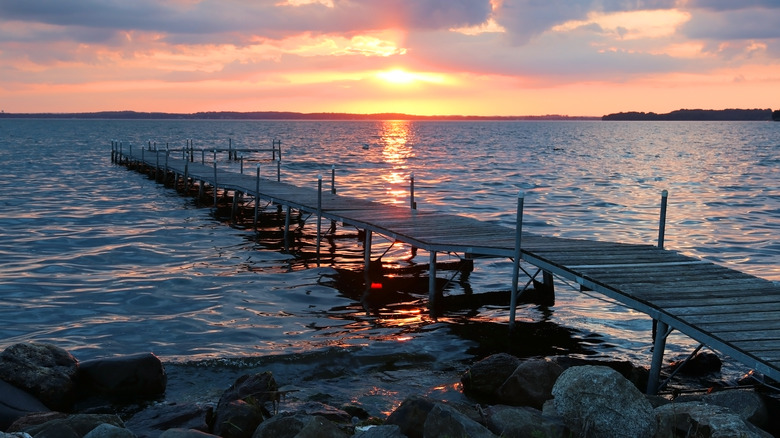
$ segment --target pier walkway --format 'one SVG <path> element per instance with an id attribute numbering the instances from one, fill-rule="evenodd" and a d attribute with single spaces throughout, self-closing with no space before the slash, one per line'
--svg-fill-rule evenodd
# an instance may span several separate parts
<path id="1" fill-rule="evenodd" d="M 551 285 L 553 275 L 579 284 L 581 289 L 601 294 L 630 308 L 645 313 L 658 323 L 647 392 L 657 393 L 666 339 L 673 329 L 734 359 L 774 380 L 780 381 L 780 287 L 772 282 L 712 263 L 648 244 L 631 244 L 538 236 L 522 231 L 522 197 L 518 198 L 517 227 L 513 229 L 461 216 L 420 210 L 397 206 L 337 195 L 334 190 L 322 191 L 322 178 L 317 189 L 302 187 L 251 175 L 219 169 L 213 166 L 170 157 L 170 152 L 142 150 L 128 153 L 112 144 L 112 158 L 114 162 L 142 167 L 170 175 L 186 184 L 198 184 L 202 194 L 204 186 L 211 186 L 216 200 L 217 190 L 254 197 L 256 207 L 260 199 L 287 208 L 287 222 L 291 208 L 316 215 L 319 247 L 321 219 L 340 222 L 366 231 L 365 257 L 367 269 L 371 251 L 371 234 L 376 233 L 427 251 L 430 255 L 429 306 L 435 298 L 436 253 L 460 253 L 467 257 L 489 256 L 510 258 L 514 263 L 509 325 L 513 324 L 518 290 L 518 270 L 521 259 L 543 272 L 544 283 Z"/>

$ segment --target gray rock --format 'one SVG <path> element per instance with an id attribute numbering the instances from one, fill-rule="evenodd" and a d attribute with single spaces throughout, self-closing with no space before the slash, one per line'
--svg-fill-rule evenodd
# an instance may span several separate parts
<path id="1" fill-rule="evenodd" d="M 400 428 L 396 425 L 381 425 L 377 426 L 374 426 L 358 432 L 352 438 L 406 438 L 406 436 L 402 433 Z"/>
<path id="2" fill-rule="evenodd" d="M 125 422 L 125 426 L 141 437 L 156 437 L 163 431 L 170 429 L 193 429 L 206 432 L 211 430 L 207 424 L 207 418 L 211 416 L 213 409 L 212 405 L 191 403 L 183 404 L 158 404 L 151 406 L 136 414 Z"/>
<path id="3" fill-rule="evenodd" d="M 555 408 L 566 424 L 576 434 L 593 438 L 604 437 L 624 437 L 628 438 L 653 437 L 657 427 L 653 408 L 640 391 L 619 373 L 610 368 L 601 366 L 584 366 L 570 368 L 561 375 L 553 387 L 553 401 Z"/>
<path id="4" fill-rule="evenodd" d="M 520 364 L 520 359 L 505 353 L 494 354 L 475 363 L 471 367 L 461 378 L 464 393 L 473 397 L 484 397 L 491 398 L 495 396 L 498 390 L 511 375 Z"/>
<path id="5" fill-rule="evenodd" d="M 0 432 L 0 438 L 33 438 L 28 434 L 24 432 L 20 432 L 8 433 Z"/>
<path id="6" fill-rule="evenodd" d="M 93 429 L 82 438 L 136 438 L 136 435 L 128 429 L 122 427 L 118 427 L 113 425 L 104 423 L 100 425 Z"/>
<path id="7" fill-rule="evenodd" d="M 759 427 L 766 427 L 769 423 L 769 416 L 767 407 L 761 395 L 752 390 L 729 390 L 705 395 L 702 399 L 703 402 L 728 408 L 739 415 L 743 419 Z"/>
<path id="8" fill-rule="evenodd" d="M 266 403 L 272 403 L 274 411 L 279 398 L 278 386 L 271 372 L 264 372 L 251 375 L 244 375 L 238 378 L 221 396 L 216 409 L 219 410 L 221 405 L 225 404 L 238 400 L 242 400 L 256 405 L 263 409 L 266 417 L 270 417 L 271 413 L 265 406 Z"/>
<path id="9" fill-rule="evenodd" d="M 480 424 L 453 408 L 441 403 L 437 403 L 428 415 L 424 424 L 423 433 L 423 438 L 450 437 L 492 438 L 496 436 L 484 426 Z"/>
<path id="10" fill-rule="evenodd" d="M 499 436 L 507 438 L 536 437 L 570 437 L 570 431 L 560 419 L 545 417 L 541 412 L 533 408 L 497 405 L 489 407 L 485 410 L 487 427 L 490 431 Z"/>
<path id="11" fill-rule="evenodd" d="M 74 399 L 75 378 L 78 370 L 78 362 L 70 353 L 56 346 L 45 344 L 19 343 L 6 348 L 0 355 L 0 379 L 26 391 L 36 397 L 48 407 L 54 410 L 68 410 Z"/>
<path id="12" fill-rule="evenodd" d="M 111 414 L 78 414 L 68 416 L 64 418 L 57 418 L 41 424 L 26 427 L 21 431 L 26 432 L 32 435 L 36 438 L 81 438 L 97 427 L 103 424 L 107 424 L 122 428 L 125 426 L 122 421 L 118 416 Z"/>
<path id="13" fill-rule="evenodd" d="M 36 412 L 46 412 L 50 409 L 45 406 L 42 402 L 32 395 L 0 379 L 0 430 L 5 430 L 15 421 L 28 414 Z"/>
<path id="14" fill-rule="evenodd" d="M 213 430 L 213 434 L 226 438 L 247 438 L 251 437 L 257 427 L 264 419 L 262 409 L 257 405 L 248 403 L 242 400 L 236 400 L 220 404 L 217 410 Z"/>
<path id="15" fill-rule="evenodd" d="M 658 420 L 658 436 L 694 436 L 698 438 L 728 438 L 732 437 L 751 438 L 771 437 L 771 434 L 761 430 L 745 421 L 736 413 L 725 407 L 707 404 L 702 402 L 685 402 L 679 403 L 675 402 L 656 408 L 655 412 Z"/>
<path id="16" fill-rule="evenodd" d="M 167 377 L 163 364 L 158 357 L 151 353 L 140 354 L 85 361 L 79 365 L 79 390 L 112 396 L 149 398 L 164 393 L 166 389 Z"/>
<path id="17" fill-rule="evenodd" d="M 529 406 L 540 410 L 546 401 L 552 399 L 552 388 L 558 378 L 564 370 L 559 364 L 547 358 L 523 360 L 497 391 L 498 397 L 501 403 L 518 406 Z"/>
<path id="18" fill-rule="evenodd" d="M 159 438 L 203 438 L 216 437 L 218 436 L 197 430 L 189 429 L 174 428 L 165 431 L 159 435 Z"/>
<path id="19" fill-rule="evenodd" d="M 252 436 L 252 438 L 346 438 L 348 435 L 334 424 L 325 418 L 317 416 L 310 416 L 303 414 L 278 414 L 260 424 Z"/>
<path id="20" fill-rule="evenodd" d="M 291 402 L 285 403 L 284 410 L 286 412 L 292 412 L 299 413 L 311 416 L 321 416 L 333 422 L 340 423 L 351 423 L 352 415 L 343 410 L 320 402 L 312 401 L 308 401 L 300 403 Z"/>
<path id="21" fill-rule="evenodd" d="M 404 400 L 399 407 L 392 412 L 385 421 L 385 424 L 399 426 L 402 433 L 410 438 L 422 438 L 423 434 L 424 425 L 428 415 L 435 405 L 434 401 L 426 397 L 412 396 Z"/>

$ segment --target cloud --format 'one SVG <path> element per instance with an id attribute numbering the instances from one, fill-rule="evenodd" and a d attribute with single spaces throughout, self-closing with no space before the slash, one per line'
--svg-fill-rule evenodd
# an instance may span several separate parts
<path id="1" fill-rule="evenodd" d="M 750 8 L 713 10 L 709 9 L 702 9 L 693 14 L 691 20 L 682 28 L 682 32 L 689 38 L 720 40 L 763 39 L 775 39 L 780 38 L 780 6 L 771 9 L 760 7 Z"/>

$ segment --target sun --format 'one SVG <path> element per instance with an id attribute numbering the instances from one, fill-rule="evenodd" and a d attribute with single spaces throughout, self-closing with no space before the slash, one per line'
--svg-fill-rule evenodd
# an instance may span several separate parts
<path id="1" fill-rule="evenodd" d="M 394 68 L 394 69 L 382 71 L 375 73 L 375 77 L 382 81 L 391 85 L 406 86 L 417 84 L 442 84 L 448 81 L 446 77 L 442 73 L 420 72 L 411 72 L 401 68 Z"/>
<path id="2" fill-rule="evenodd" d="M 392 84 L 404 85 L 409 84 L 417 80 L 416 75 L 399 68 L 390 70 L 377 73 L 377 77 L 383 80 Z"/>

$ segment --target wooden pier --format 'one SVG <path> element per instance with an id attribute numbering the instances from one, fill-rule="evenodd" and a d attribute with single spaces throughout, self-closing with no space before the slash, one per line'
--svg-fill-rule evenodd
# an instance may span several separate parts
<path id="1" fill-rule="evenodd" d="M 659 245 L 620 243 L 539 236 L 522 231 L 523 196 L 518 197 L 517 220 L 515 229 L 460 216 L 417 210 L 413 195 L 408 208 L 337 195 L 334 188 L 323 191 L 321 176 L 316 190 L 278 181 L 260 178 L 259 170 L 253 175 L 218 169 L 216 160 L 210 165 L 191 161 L 194 149 L 178 151 L 182 159 L 173 158 L 171 150 L 124 149 L 117 141 L 112 146 L 112 162 L 151 169 L 190 187 L 197 184 L 202 195 L 205 185 L 213 189 L 215 206 L 218 191 L 233 192 L 234 200 L 242 196 L 252 196 L 255 201 L 255 219 L 260 199 L 287 209 L 285 235 L 286 243 L 291 208 L 317 216 L 317 252 L 320 244 L 322 220 L 336 221 L 365 230 L 365 270 L 370 267 L 372 232 L 429 252 L 429 306 L 433 306 L 436 295 L 436 253 L 462 253 L 465 258 L 482 257 L 506 257 L 513 260 L 512 287 L 509 325 L 513 326 L 520 270 L 533 279 L 542 273 L 540 282 L 551 294 L 553 276 L 577 283 L 583 291 L 601 294 L 628 307 L 649 315 L 657 325 L 648 389 L 652 395 L 658 391 L 666 339 L 673 329 L 732 358 L 776 381 L 780 381 L 780 286 L 772 282 L 706 261 L 663 249 L 663 225 L 659 230 Z M 520 267 L 521 260 L 538 268 L 535 274 Z M 661 212 L 662 224 L 665 216 L 665 195 Z"/>

